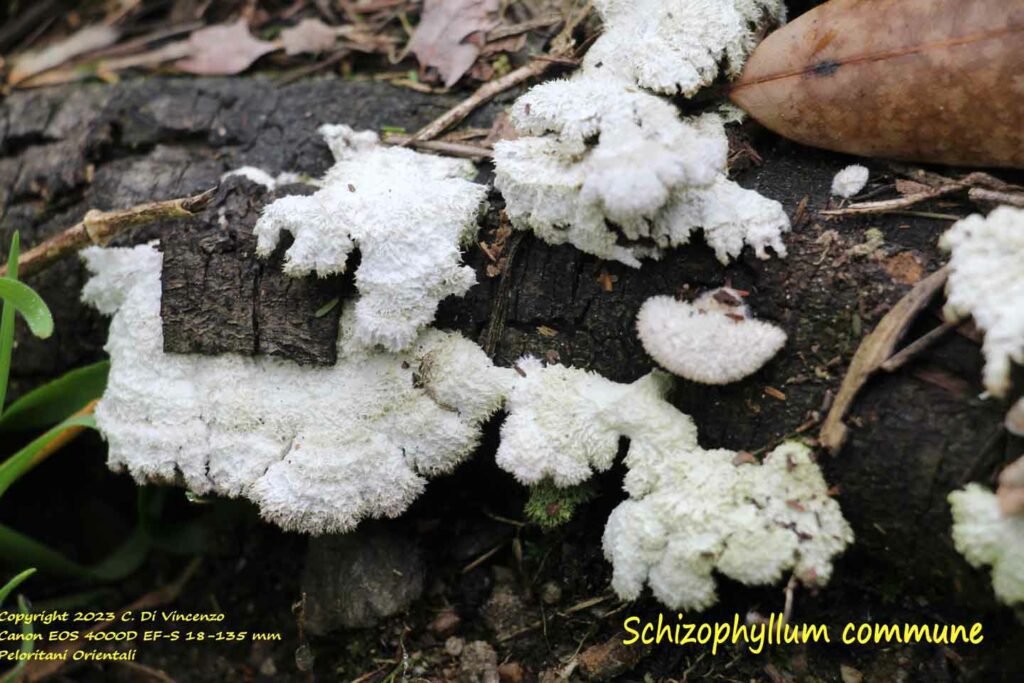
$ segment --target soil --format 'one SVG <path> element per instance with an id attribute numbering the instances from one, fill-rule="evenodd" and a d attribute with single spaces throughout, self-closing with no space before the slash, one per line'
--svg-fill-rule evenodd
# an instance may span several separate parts
<path id="1" fill-rule="evenodd" d="M 624 605 L 609 592 L 610 569 L 599 549 L 604 520 L 622 498 L 620 466 L 596 478 L 599 494 L 567 524 L 552 532 L 521 524 L 527 492 L 493 464 L 498 418 L 472 461 L 430 484 L 426 494 L 392 526 L 415 539 L 426 565 L 423 596 L 406 612 L 371 627 L 314 637 L 301 631 L 306 539 L 263 524 L 244 503 L 187 504 L 175 489 L 162 519 L 171 527 L 203 519 L 202 563 L 173 608 L 226 613 L 225 629 L 280 633 L 281 641 L 188 644 L 163 642 L 139 645 L 138 663 L 181 681 L 455 680 L 461 667 L 456 639 L 490 642 L 500 664 L 519 663 L 523 680 L 548 680 L 578 653 L 615 640 L 627 615 L 656 616 L 661 607 L 649 597 Z M 444 301 L 436 323 L 477 339 L 504 366 L 527 352 L 629 382 L 652 368 L 632 329 L 636 311 L 645 298 L 731 284 L 746 291 L 756 316 L 779 323 L 790 335 L 786 349 L 758 374 L 731 386 L 710 388 L 680 381 L 672 401 L 699 424 L 702 446 L 759 450 L 800 429 L 810 438 L 861 339 L 914 282 L 944 262 L 935 242 L 950 221 L 902 214 L 825 221 L 831 178 L 852 159 L 795 145 L 750 127 L 737 133 L 763 160 L 734 167 L 738 181 L 782 202 L 795 221 L 786 259 L 757 260 L 749 251 L 726 268 L 699 242 L 635 270 L 517 234 L 506 247 L 507 272 L 491 277 L 488 256 L 478 247 L 466 252 L 480 283 L 464 298 Z M 1013 612 L 994 603 L 987 573 L 971 569 L 951 546 L 947 493 L 969 480 L 987 481 L 1022 444 L 1009 442 L 999 424 L 1006 405 L 978 399 L 981 361 L 976 340 L 953 333 L 900 371 L 871 380 L 848 418 L 851 440 L 839 455 L 820 460 L 857 537 L 826 589 L 795 591 L 793 619 L 839 627 L 848 622 L 984 623 L 985 641 L 981 646 L 787 646 L 754 656 L 739 644 L 713 657 L 702 648 L 658 645 L 618 668 L 592 669 L 622 681 L 725 680 L 878 681 L 1017 680 L 1024 667 L 1024 634 Z M 193 193 L 215 186 L 224 172 L 245 165 L 318 175 L 331 161 L 314 131 L 321 123 L 417 128 L 458 100 L 375 83 L 322 79 L 279 88 L 265 79 L 150 79 L 111 85 L 85 85 L 12 94 L 0 107 L 0 242 L 17 228 L 28 245 L 71 225 L 89 208 L 107 209 Z M 2 500 L 0 516 L 85 561 L 100 556 L 131 528 L 134 483 L 104 471 L 100 441 L 89 436 L 30 475 Z M 15 391 L 100 357 L 107 322 L 77 301 L 84 274 L 70 259 L 31 280 L 54 310 L 56 335 L 43 343 L 19 331 Z M 289 337 L 288 311 L 306 318 L 333 294 L 301 293 L 295 296 L 266 296 L 263 313 L 284 322 L 262 341 L 252 331 L 252 317 L 221 311 L 212 323 L 187 312 L 164 321 L 187 350 L 269 352 L 317 363 L 323 335 Z M 161 239 L 165 250 L 185 260 L 204 252 L 237 264 L 249 259 L 245 220 L 218 222 L 218 208 L 248 184 L 234 180 L 197 221 L 140 228 L 121 243 Z M 154 550 L 143 569 L 91 602 L 108 610 L 171 581 L 190 560 L 183 546 Z M 784 609 L 783 588 L 748 588 L 722 579 L 718 606 L 692 619 L 711 621 L 764 617 Z M 156 675 L 137 666 L 88 664 L 65 668 L 67 680 L 132 680 Z M 29 583 L 38 600 L 66 597 L 70 582 Z M 480 238 L 490 243 L 499 224 L 500 196 L 493 194 Z M 224 284 L 193 277 L 182 267 L 194 303 Z M 475 113 L 471 125 L 487 126 L 515 92 Z M 937 301 L 909 332 L 913 338 L 938 324 Z M 927 209 L 962 216 L 972 207 L 953 199 Z M 892 175 L 886 163 L 868 161 L 875 183 Z M 869 227 L 882 231 L 882 244 L 863 250 Z M 435 619 L 455 610 L 457 627 L 436 628 Z M 245 291 L 264 295 L 240 265 Z M 235 338 L 209 334 L 225 325 L 242 330 Z"/>

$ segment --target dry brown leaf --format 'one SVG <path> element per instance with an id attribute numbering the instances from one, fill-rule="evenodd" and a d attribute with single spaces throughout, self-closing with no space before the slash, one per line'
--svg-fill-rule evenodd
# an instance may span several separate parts
<path id="1" fill-rule="evenodd" d="M 1006 416 L 1004 423 L 1007 430 L 1014 435 L 1020 437 L 1024 437 L 1024 396 L 1011 407 Z"/>
<path id="2" fill-rule="evenodd" d="M 860 155 L 961 165 L 1024 167 L 1024 124 L 1021 117 L 1021 75 L 1024 71 L 1024 4 L 1018 0 L 886 0 L 832 0 L 809 11 L 767 38 L 752 54 L 739 81 L 731 88 L 731 98 L 762 124 L 781 135 L 809 145 Z"/>
<path id="3" fill-rule="evenodd" d="M 177 62 L 176 65 L 180 70 L 197 75 L 230 75 L 239 73 L 245 70 L 261 56 L 278 49 L 274 44 L 254 38 L 250 33 L 245 19 L 240 19 L 232 24 L 223 24 L 200 29 L 191 34 L 188 43 L 190 56 Z"/>
<path id="4" fill-rule="evenodd" d="M 471 68 L 479 55 L 485 34 L 497 24 L 491 15 L 499 9 L 499 0 L 425 0 L 420 23 L 409 44 L 409 50 L 414 53 L 423 67 L 433 67 L 440 73 L 446 87 L 450 87 Z"/>
<path id="5" fill-rule="evenodd" d="M 118 39 L 120 34 L 118 30 L 110 26 L 98 24 L 88 26 L 79 30 L 67 38 L 37 51 L 26 53 L 16 58 L 7 80 L 9 84 L 15 85 L 33 76 L 61 65 L 78 56 L 113 45 Z"/>
<path id="6" fill-rule="evenodd" d="M 1019 514 L 1024 510 L 1024 455 L 1002 470 L 999 476 L 996 495 L 1000 511 L 1004 516 Z"/>
<path id="7" fill-rule="evenodd" d="M 294 55 L 306 53 L 318 53 L 326 51 L 333 47 L 337 38 L 337 31 L 318 19 L 312 18 L 306 18 L 299 22 L 296 26 L 287 28 L 281 31 L 280 41 L 287 55 Z"/>
<path id="8" fill-rule="evenodd" d="M 846 441 L 848 429 L 844 423 L 845 416 L 863 385 L 893 354 L 895 348 L 919 313 L 944 285 L 948 276 L 948 271 L 944 266 L 916 284 L 882 319 L 871 333 L 863 339 L 853 358 L 830 410 L 822 425 L 819 437 L 819 442 L 835 456 Z"/>

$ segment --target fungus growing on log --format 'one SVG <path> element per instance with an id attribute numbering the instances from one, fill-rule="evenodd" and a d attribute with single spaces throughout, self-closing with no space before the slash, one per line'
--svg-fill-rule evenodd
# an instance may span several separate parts
<path id="1" fill-rule="evenodd" d="M 549 479 L 561 486 L 577 483 L 613 464 L 622 436 L 630 439 L 624 486 L 630 497 L 612 512 L 604 533 L 604 553 L 614 566 L 613 587 L 622 599 L 636 599 L 647 582 L 659 600 L 671 608 L 704 609 L 715 603 L 715 570 L 747 584 L 772 584 L 791 568 L 800 581 L 813 585 L 826 584 L 832 572 L 832 561 L 854 538 L 808 448 L 793 441 L 778 447 L 758 465 L 736 452 L 722 449 L 705 450 L 698 444 L 695 423 L 665 400 L 669 377 L 657 371 L 625 386 L 583 370 L 549 365 L 528 357 L 516 364 L 523 375 L 513 378 L 497 463 L 527 484 Z"/>
<path id="2" fill-rule="evenodd" d="M 321 189 L 311 196 L 288 196 L 269 205 L 255 227 L 259 255 L 266 257 L 277 247 L 282 230 L 293 234 L 294 242 L 286 252 L 285 272 L 299 277 L 314 272 L 321 276 L 345 272 L 349 254 L 357 247 L 362 257 L 354 278 L 360 295 L 354 311 L 354 341 L 367 347 L 379 345 L 392 352 L 410 348 L 420 331 L 433 320 L 438 302 L 449 295 L 462 295 L 476 282 L 473 269 L 461 264 L 461 248 L 471 242 L 477 232 L 477 219 L 487 188 L 469 181 L 476 174 L 472 162 L 419 153 L 408 149 L 380 145 L 377 134 L 369 131 L 357 132 L 345 125 L 326 125 L 319 128 L 337 161 L 320 182 Z"/>
<path id="3" fill-rule="evenodd" d="M 534 87 L 514 104 L 510 119 L 522 137 L 495 145 L 495 185 L 504 196 L 508 213 L 516 229 L 531 230 L 551 244 L 571 243 L 582 251 L 638 268 L 642 258 L 658 258 L 665 249 L 685 244 L 698 228 L 723 263 L 737 256 L 746 244 L 753 247 L 759 258 L 767 258 L 768 247 L 785 256 L 781 235 L 790 225 L 781 205 L 727 179 L 727 146 L 723 115 L 711 113 L 684 119 L 670 102 L 636 87 L 689 94 L 716 79 L 719 62 L 727 57 L 730 73 L 736 73 L 751 45 L 758 20 L 781 17 L 782 2 L 741 0 L 711 3 L 675 1 L 630 3 L 608 0 L 597 5 L 606 21 L 606 32 L 592 45 L 579 72 L 569 79 L 555 80 Z"/>
<path id="4" fill-rule="evenodd" d="M 213 357 L 164 353 L 160 315 L 160 278 L 162 255 L 151 245 L 126 249 L 91 248 L 82 253 L 93 275 L 83 290 L 83 299 L 112 318 L 107 346 L 112 365 L 106 391 L 96 410 L 97 426 L 109 443 L 109 467 L 127 471 L 138 480 L 180 481 L 195 493 L 248 497 L 257 503 L 263 516 L 286 529 L 315 534 L 350 530 L 363 518 L 399 515 L 423 490 L 427 478 L 449 471 L 471 454 L 480 439 L 481 424 L 498 406 L 513 370 L 494 368 L 480 347 L 459 335 L 430 329 L 418 335 L 404 354 L 367 350 L 352 333 L 358 306 L 347 305 L 343 314 L 336 366 L 317 369 L 266 356 L 249 357 L 227 354 Z"/>
<path id="5" fill-rule="evenodd" d="M 957 222 L 941 237 L 940 246 L 951 253 L 946 291 L 948 301 L 943 312 L 950 322 L 972 316 L 975 323 L 984 333 L 982 349 L 985 360 L 983 382 L 988 393 L 1003 398 L 1010 387 L 1010 374 L 1013 363 L 1024 364 L 1024 210 L 1005 206 L 994 209 L 986 218 L 976 213 Z"/>
<path id="6" fill-rule="evenodd" d="M 1005 514 L 1001 511 L 999 497 L 978 483 L 970 483 L 963 489 L 950 493 L 948 499 L 951 505 L 954 522 L 952 532 L 955 547 L 973 567 L 991 566 L 992 588 L 999 600 L 1007 604 L 1024 603 L 1024 514 Z"/>
<path id="7" fill-rule="evenodd" d="M 664 296 L 650 297 L 640 308 L 636 323 L 639 338 L 648 354 L 666 370 L 691 381 L 707 384 L 725 384 L 738 381 L 757 371 L 781 349 L 786 340 L 786 333 L 774 325 L 754 319 L 740 292 L 727 286 L 703 294 L 691 303 Z"/>

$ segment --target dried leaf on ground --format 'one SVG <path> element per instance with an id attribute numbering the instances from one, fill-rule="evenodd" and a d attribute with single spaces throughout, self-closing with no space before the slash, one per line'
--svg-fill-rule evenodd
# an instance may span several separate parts
<path id="1" fill-rule="evenodd" d="M 410 42 L 409 48 L 416 56 L 423 67 L 433 67 L 440 73 L 446 87 L 450 87 L 470 69 L 480 54 L 486 32 L 495 26 L 496 22 L 491 15 L 499 9 L 499 0 L 425 0 L 421 21 Z"/>
<path id="2" fill-rule="evenodd" d="M 99 24 L 86 26 L 65 39 L 37 51 L 26 53 L 16 58 L 14 65 L 8 77 L 8 84 L 15 85 L 35 75 L 56 67 L 78 56 L 113 45 L 118 39 L 120 34 L 118 30 L 110 26 Z"/>
<path id="3" fill-rule="evenodd" d="M 810 10 L 764 40 L 748 60 L 741 78 L 731 89 L 731 98 L 767 128 L 801 143 L 859 155 L 959 165 L 1019 167 L 1024 165 L 1024 128 L 1021 124 L 1019 76 L 1024 70 L 1024 27 L 1020 2 L 1003 0 L 972 0 L 967 11 L 962 0 L 902 0 L 898 2 L 864 2 L 860 0 L 832 0 Z"/>
<path id="4" fill-rule="evenodd" d="M 245 70 L 261 56 L 278 49 L 274 44 L 254 38 L 250 33 L 245 19 L 240 19 L 234 23 L 212 26 L 195 31 L 189 38 L 190 57 L 177 62 L 176 66 L 183 71 L 199 75 L 230 75 L 239 73 Z"/>
<path id="5" fill-rule="evenodd" d="M 326 51 L 333 47 L 337 38 L 337 31 L 318 19 L 312 18 L 306 18 L 293 27 L 285 28 L 280 35 L 280 40 L 287 55 L 294 55 L 306 53 L 318 53 Z"/>

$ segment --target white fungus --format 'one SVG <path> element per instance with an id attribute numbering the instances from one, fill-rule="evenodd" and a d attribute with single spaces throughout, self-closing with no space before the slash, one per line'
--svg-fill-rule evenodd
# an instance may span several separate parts
<path id="1" fill-rule="evenodd" d="M 976 325 L 985 333 L 982 349 L 985 359 L 983 383 L 989 393 L 998 397 L 1005 396 L 1010 387 L 1010 374 L 1013 363 L 1024 364 L 1024 209 L 1000 206 L 985 217 L 975 214 L 957 222 L 941 237 L 940 246 L 951 253 L 946 291 L 947 303 L 944 310 L 947 320 L 955 321 L 972 315 Z"/>
<path id="2" fill-rule="evenodd" d="M 809 451 L 801 444 L 787 443 L 773 450 L 760 465 L 744 463 L 736 451 L 701 449 L 693 421 L 662 398 L 669 385 L 664 374 L 656 372 L 625 386 L 579 369 L 545 365 L 529 357 L 516 364 L 524 376 L 516 377 L 506 405 L 509 415 L 502 429 L 497 463 L 527 484 L 549 479 L 562 486 L 577 483 L 612 464 L 623 436 L 629 439 L 625 488 L 630 497 L 611 514 L 604 535 L 604 553 L 613 565 L 613 587 L 622 599 L 636 599 L 647 582 L 658 599 L 671 608 L 704 609 L 715 602 L 715 570 L 747 584 L 773 583 L 790 569 L 805 584 L 826 584 L 832 572 L 832 561 L 854 538 Z"/>
<path id="3" fill-rule="evenodd" d="M 844 198 L 850 198 L 861 192 L 866 185 L 869 177 L 869 170 L 862 165 L 850 165 L 841 170 L 834 176 L 831 188 L 831 194 L 837 196 Z"/>
<path id="4" fill-rule="evenodd" d="M 106 391 L 96 410 L 97 425 L 109 443 L 109 465 L 116 470 L 126 469 L 138 480 L 182 481 L 193 493 L 248 497 L 258 504 L 263 516 L 286 529 L 312 533 L 348 531 L 365 517 L 397 516 L 423 491 L 427 477 L 449 471 L 472 453 L 480 437 L 481 423 L 497 408 L 514 371 L 494 368 L 479 346 L 457 335 L 430 329 L 420 334 L 405 353 L 372 352 L 356 342 L 352 330 L 353 306 L 344 310 L 336 366 L 316 369 L 273 357 L 199 356 L 164 353 L 160 312 L 162 254 L 146 244 L 132 249 L 89 249 L 82 253 L 93 276 L 83 289 L 83 299 L 112 317 L 107 347 L 112 363 Z"/>
<path id="5" fill-rule="evenodd" d="M 1006 604 L 1024 603 L 1024 515 L 1005 515 L 1000 511 L 999 500 L 995 494 L 979 484 L 971 483 L 963 489 L 950 493 L 948 499 L 951 505 L 953 518 L 952 535 L 955 547 L 973 567 L 990 566 L 993 589 L 997 597 Z"/>
<path id="6" fill-rule="evenodd" d="M 691 303 L 677 300 L 669 296 L 652 296 L 641 306 L 636 323 L 638 335 L 645 350 L 659 365 L 677 375 L 692 381 L 707 384 L 725 384 L 738 381 L 757 371 L 781 349 L 786 340 L 785 332 L 772 324 L 753 319 L 748 306 L 743 301 L 741 293 L 732 288 L 724 287 L 703 294 Z"/>
<path id="7" fill-rule="evenodd" d="M 344 272 L 350 252 L 357 247 L 362 257 L 354 279 L 360 295 L 354 313 L 354 342 L 367 346 L 379 345 L 392 352 L 406 349 L 416 340 L 418 332 L 433 320 L 438 302 L 449 295 L 462 295 L 476 282 L 473 269 L 461 264 L 461 248 L 471 242 L 477 232 L 477 219 L 487 188 L 469 181 L 476 173 L 471 162 L 418 153 L 408 149 L 381 145 L 375 132 L 356 132 L 344 125 L 324 125 L 320 129 L 337 161 L 320 182 L 321 190 L 310 196 L 289 196 L 269 204 L 254 229 L 260 256 L 268 256 L 277 246 L 282 230 L 293 234 L 294 242 L 286 253 L 284 271 L 298 277 L 314 272 L 321 276 Z"/>
<path id="8" fill-rule="evenodd" d="M 571 79 L 553 80 L 535 87 L 514 104 L 510 119 L 522 137 L 495 145 L 495 185 L 503 194 L 509 216 L 517 229 L 531 230 L 550 244 L 570 243 L 585 252 L 638 267 L 642 258 L 658 258 L 666 248 L 686 244 L 698 228 L 723 263 L 736 256 L 749 244 L 760 258 L 767 258 L 767 247 L 785 256 L 781 235 L 790 226 L 781 205 L 726 179 L 727 145 L 723 115 L 711 114 L 681 119 L 672 103 L 638 88 L 659 73 L 670 79 L 651 86 L 658 90 L 688 92 L 715 79 L 722 56 L 738 69 L 753 37 L 751 22 L 770 7 L 781 12 L 781 2 L 621 2 L 609 0 L 599 4 L 607 29 L 590 50 L 582 67 Z"/>
<path id="9" fill-rule="evenodd" d="M 728 77 L 738 76 L 747 57 L 755 45 L 757 28 L 768 23 L 782 23 L 786 17 L 784 0 L 596 0 L 595 5 L 605 20 L 605 32 L 588 54 L 587 63 L 617 70 L 641 87 L 667 95 L 680 94 L 689 97 L 716 80 L 724 63 Z"/>

